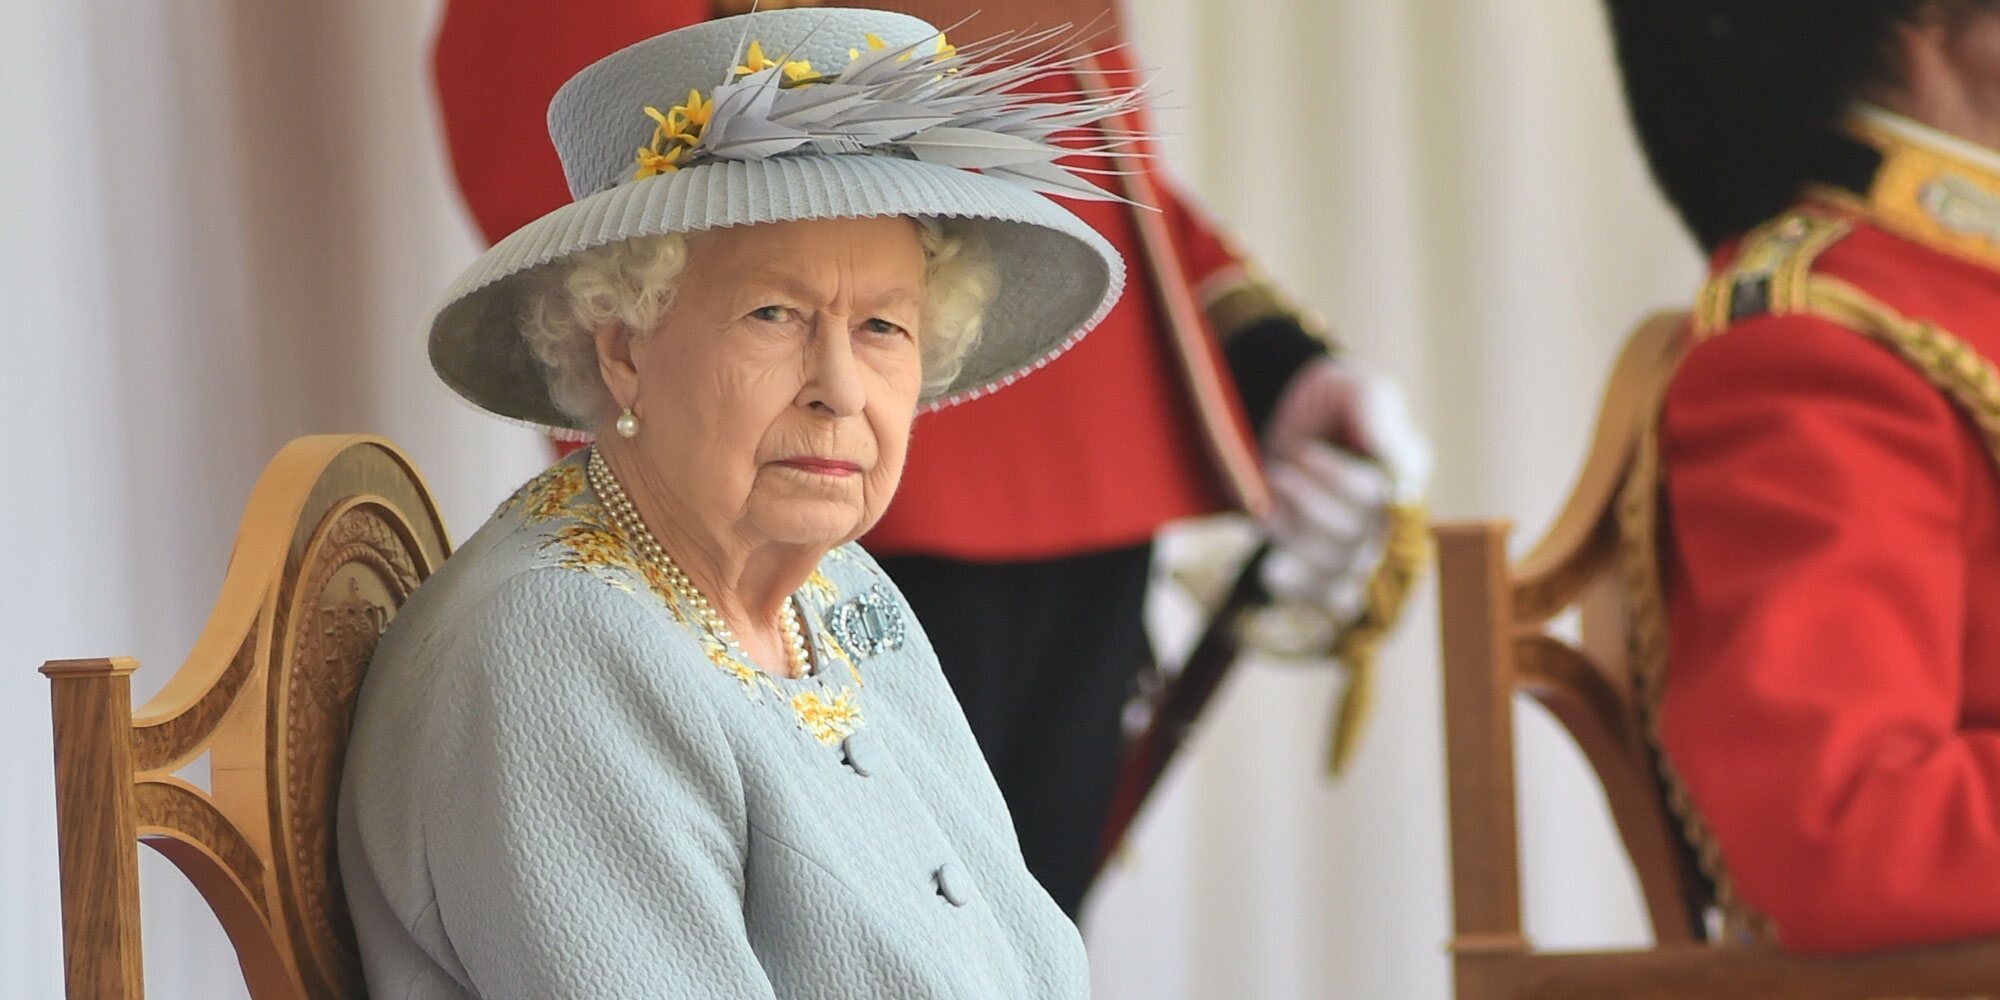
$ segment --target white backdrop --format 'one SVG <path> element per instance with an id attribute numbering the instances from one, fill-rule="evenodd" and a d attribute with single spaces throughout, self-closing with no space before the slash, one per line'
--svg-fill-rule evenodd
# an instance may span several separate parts
<path id="1" fill-rule="evenodd" d="M 445 178 L 422 68 L 433 5 L 395 0 L 250 5 L 206 0 L 14 0 L 0 4 L 0 188 L 0 415 L 20 438 L 0 501 L 0 727 L 0 994 L 37 998 L 61 995 L 46 688 L 34 669 L 44 658 L 131 653 L 143 658 L 137 693 L 149 695 L 194 638 L 218 582 L 242 500 L 267 457 L 294 434 L 340 430 L 384 432 L 415 455 L 461 536 L 542 460 L 540 442 L 464 409 L 428 377 L 420 344 L 426 307 L 476 245 Z M 1596 0 L 1142 0 L 1133 17 L 1145 62 L 1158 67 L 1171 164 L 1287 285 L 1329 316 L 1366 360 L 1400 376 L 1439 447 L 1438 511 L 1513 515 L 1531 532 L 1548 521 L 1583 445 L 1597 386 L 1622 331 L 1641 311 L 1687 298 L 1698 262 L 1647 184 L 1625 128 Z M 1448 906 L 1434 608 L 1428 587 L 1385 659 L 1380 712 L 1352 775 L 1336 786 L 1316 772 L 1334 680 L 1329 672 L 1257 666 L 1236 679 L 1087 916 L 1100 997 L 1433 999 L 1447 995 Z M 1529 928 L 1547 942 L 1582 945 L 1639 941 L 1645 933 L 1629 878 L 1582 762 L 1539 718 L 1523 713 Z M 142 853 L 148 990 L 162 1000 L 242 996 L 222 933 L 169 865 Z"/>

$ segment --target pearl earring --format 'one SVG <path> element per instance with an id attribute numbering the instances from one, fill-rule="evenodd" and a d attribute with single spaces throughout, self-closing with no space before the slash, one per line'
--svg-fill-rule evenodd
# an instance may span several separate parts
<path id="1" fill-rule="evenodd" d="M 625 408 L 617 419 L 614 426 L 616 431 L 621 437 L 629 439 L 636 437 L 639 431 L 639 420 L 630 408 Z"/>

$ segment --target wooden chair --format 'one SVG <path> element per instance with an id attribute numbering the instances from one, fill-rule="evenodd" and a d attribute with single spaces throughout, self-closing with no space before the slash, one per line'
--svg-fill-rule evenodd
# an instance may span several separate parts
<path id="1" fill-rule="evenodd" d="M 1663 386 L 1686 347 L 1687 316 L 1661 313 L 1638 327 L 1613 370 L 1585 467 L 1555 525 L 1526 558 L 1510 566 L 1506 555 L 1507 521 L 1478 521 L 1437 526 L 1455 934 L 1451 947 L 1458 1000 L 1926 1000 L 2000 993 L 2000 941 L 1851 957 L 1811 959 L 1761 947 L 1713 945 L 1706 937 L 1710 892 L 1669 808 L 1639 711 L 1627 651 L 1616 504 Z M 1657 943 L 1650 950 L 1553 954 L 1536 950 L 1522 934 L 1511 706 L 1517 693 L 1529 696 L 1558 720 L 1581 748 L 1602 784 L 1619 835 L 1636 871 Z M 1573 644 L 1551 633 L 1551 624 L 1571 610 L 1577 611 L 1581 640 Z"/>
<path id="2" fill-rule="evenodd" d="M 69 1000 L 138 1000 L 142 995 L 137 840 L 171 860 L 200 891 L 230 938 L 253 1000 L 342 1000 L 364 996 L 357 954 L 338 875 L 333 838 L 339 776 L 358 689 L 380 632 L 411 592 L 447 556 L 447 537 L 429 494 L 408 458 L 385 440 L 361 436 L 315 436 L 295 440 L 274 457 L 252 492 L 216 604 L 188 659 L 152 700 L 134 712 L 130 692 L 131 658 L 55 661 L 42 667 L 52 686 L 65 971 Z M 207 793 L 174 773 L 206 752 L 213 788 Z"/>

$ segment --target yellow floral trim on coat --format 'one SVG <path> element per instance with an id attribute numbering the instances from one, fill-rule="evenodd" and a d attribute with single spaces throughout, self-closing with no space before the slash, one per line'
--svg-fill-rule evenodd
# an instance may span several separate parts
<path id="1" fill-rule="evenodd" d="M 545 521 L 565 514 L 585 491 L 587 487 L 584 470 L 572 462 L 560 462 L 526 482 L 497 509 L 496 516 L 518 510 L 523 517 L 531 522 Z"/>
<path id="2" fill-rule="evenodd" d="M 824 744 L 836 744 L 852 735 L 862 724 L 859 706 L 851 689 L 842 687 L 831 699 L 824 698 L 816 691 L 803 692 L 791 698 L 791 707 L 798 721 L 808 734 Z"/>
<path id="3" fill-rule="evenodd" d="M 588 494 L 589 480 L 583 465 L 565 460 L 533 478 L 502 504 L 495 516 L 516 514 L 532 526 L 562 520 L 539 545 L 540 552 L 555 555 L 555 566 L 589 574 L 624 593 L 637 593 L 634 580 L 642 582 L 682 626 L 693 621 L 660 567 L 635 557 L 636 548 L 618 529 L 601 505 Z M 803 611 L 822 650 L 845 667 L 854 684 L 840 686 L 830 697 L 809 689 L 787 699 L 776 678 L 754 666 L 705 629 L 696 629 L 696 637 L 708 662 L 737 681 L 749 699 L 760 702 L 767 693 L 787 703 L 800 729 L 821 743 L 836 744 L 861 727 L 863 720 L 855 689 L 864 686 L 851 656 L 833 640 L 814 609 Z M 822 570 L 814 569 L 800 593 L 827 607 L 839 601 L 840 589 Z M 844 563 L 853 557 L 843 549 L 833 549 L 825 560 Z"/>
<path id="4" fill-rule="evenodd" d="M 517 513 L 526 524 L 541 525 L 558 520 L 564 520 L 540 543 L 539 552 L 556 555 L 555 566 L 588 574 L 627 594 L 637 592 L 631 581 L 641 581 L 679 623 L 688 617 L 660 569 L 635 559 L 632 547 L 589 494 L 586 471 L 577 463 L 567 461 L 557 464 L 528 482 L 500 507 L 499 514 Z"/>
<path id="5" fill-rule="evenodd" d="M 697 636 L 704 653 L 712 664 L 733 677 L 743 686 L 745 694 L 753 700 L 760 700 L 766 690 L 775 694 L 778 690 L 775 680 L 768 674 L 732 654 L 724 643 L 714 635 L 704 630 Z"/>
<path id="6" fill-rule="evenodd" d="M 571 522 L 556 529 L 541 545 L 541 551 L 557 553 L 556 566 L 586 573 L 625 593 L 636 592 L 629 580 L 640 580 L 677 622 L 687 622 L 687 613 L 669 585 L 665 575 L 658 567 L 643 563 L 632 556 L 630 547 L 609 521 L 593 521 L 590 516 L 598 510 L 594 504 L 582 504 L 566 512 Z"/>
<path id="7" fill-rule="evenodd" d="M 543 552 L 556 551 L 558 567 L 597 575 L 597 570 L 612 569 L 639 576 L 639 567 L 631 558 L 621 538 L 605 527 L 578 521 L 573 521 L 556 529 L 540 546 Z M 631 593 L 635 589 L 622 578 L 605 576 L 605 581 L 620 589 Z"/>
<path id="8" fill-rule="evenodd" d="M 829 655 L 840 660 L 854 680 L 857 687 L 865 687 L 865 683 L 853 659 L 826 629 L 819 629 L 817 633 L 819 644 Z"/>

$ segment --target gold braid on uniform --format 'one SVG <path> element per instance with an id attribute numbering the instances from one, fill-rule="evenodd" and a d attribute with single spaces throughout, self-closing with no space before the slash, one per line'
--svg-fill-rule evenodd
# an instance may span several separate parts
<path id="1" fill-rule="evenodd" d="M 1326 765 L 1329 774 L 1339 776 L 1349 763 L 1374 702 L 1374 679 L 1376 658 L 1382 642 L 1400 616 L 1415 581 L 1430 558 L 1430 537 L 1428 513 L 1420 503 L 1397 503 L 1386 509 L 1385 555 L 1365 587 L 1363 613 L 1336 636 L 1331 647 L 1332 655 L 1346 666 L 1349 680 L 1337 704 L 1328 745 Z"/>
<path id="2" fill-rule="evenodd" d="M 1744 250 L 1729 270 L 1710 281 L 1699 294 L 1693 329 L 1697 340 L 1719 335 L 1741 318 L 1760 314 L 1818 316 L 1885 346 L 1949 398 L 1974 421 L 1995 461 L 2000 461 L 2000 370 L 1959 338 L 1931 323 L 1909 318 L 1844 281 L 1811 273 L 1816 258 L 1850 231 L 1847 222 L 1806 212 L 1786 215 L 1745 237 Z M 1622 568 L 1630 619 L 1630 652 L 1641 712 L 1672 810 L 1682 821 L 1685 836 L 1714 887 L 1716 904 L 1732 931 L 1762 942 L 1775 940 L 1770 922 L 1738 899 L 1719 848 L 1666 755 L 1658 731 L 1658 714 L 1668 656 L 1667 627 L 1658 558 L 1659 455 L 1658 450 L 1659 399 L 1652 402 L 1653 416 L 1618 504 Z"/>
<path id="3" fill-rule="evenodd" d="M 1239 334 L 1263 322 L 1275 320 L 1287 321 L 1325 346 L 1329 353 L 1340 355 L 1344 347 L 1329 325 L 1316 313 L 1303 307 L 1277 287 L 1256 265 L 1239 258 L 1240 262 L 1202 281 L 1194 291 L 1218 340 L 1225 344 Z"/>
<path id="4" fill-rule="evenodd" d="M 1349 677 L 1335 708 L 1325 766 L 1331 775 L 1339 776 L 1350 762 L 1374 702 L 1375 662 L 1382 642 L 1397 621 L 1430 552 L 1429 519 L 1421 503 L 1393 504 L 1386 511 L 1384 556 L 1365 585 L 1363 610 L 1358 618 L 1339 631 L 1328 648 L 1329 655 L 1345 666 Z M 1337 356 L 1343 347 L 1324 320 L 1289 298 L 1254 265 L 1244 261 L 1200 283 L 1195 292 L 1218 339 L 1224 343 L 1263 322 L 1280 321 L 1294 326 Z"/>

